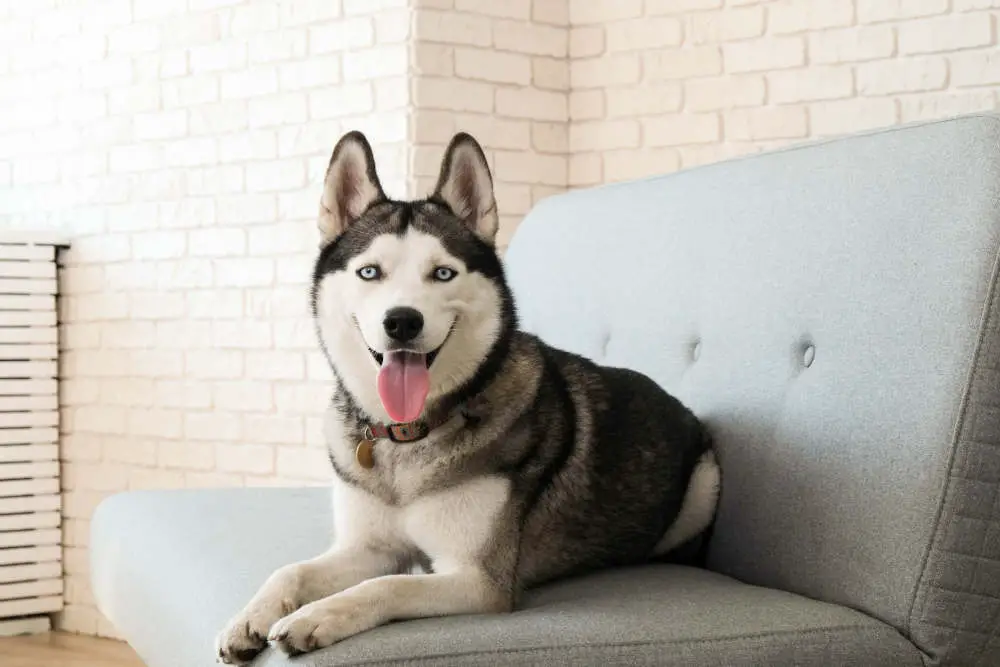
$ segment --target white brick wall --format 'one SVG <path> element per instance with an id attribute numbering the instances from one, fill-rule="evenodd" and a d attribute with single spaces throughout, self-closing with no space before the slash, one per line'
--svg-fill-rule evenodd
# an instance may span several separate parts
<path id="1" fill-rule="evenodd" d="M 1000 6 L 994 0 L 788 0 L 647 0 L 643 2 L 570 1 L 571 137 L 585 132 L 591 136 L 570 143 L 569 185 L 575 187 L 652 175 L 804 140 L 852 132 L 880 126 L 997 108 L 1000 73 L 996 27 Z M 618 146 L 611 152 L 601 138 L 629 125 L 622 120 L 638 122 L 642 132 L 634 147 Z M 628 41 L 645 46 L 636 57 L 641 67 L 613 47 L 627 34 Z M 660 25 L 659 44 L 646 44 L 634 27 Z M 679 42 L 671 20 L 684 25 Z M 623 141 L 635 142 L 626 131 Z"/>
<path id="2" fill-rule="evenodd" d="M 86 574 L 89 517 L 95 504 L 110 493 L 136 488 L 324 482 L 327 476 L 318 421 L 329 394 L 329 374 L 315 346 L 306 311 L 305 287 L 316 244 L 314 217 L 319 187 L 333 143 L 346 129 L 361 128 L 372 139 L 385 186 L 394 195 L 422 195 L 433 185 L 443 147 L 457 129 L 469 131 L 483 142 L 496 177 L 504 246 L 523 215 L 541 198 L 565 189 L 662 173 L 801 140 L 996 107 L 1000 70 L 996 41 L 998 3 L 991 0 L 263 0 L 0 0 L 0 226 L 66 227 L 75 238 L 62 275 L 63 437 L 67 603 L 61 626 L 79 632 L 114 634 L 94 608 Z"/>

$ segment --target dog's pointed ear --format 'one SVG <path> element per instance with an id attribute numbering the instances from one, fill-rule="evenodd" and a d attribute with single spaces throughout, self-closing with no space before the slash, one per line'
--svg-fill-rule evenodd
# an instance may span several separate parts
<path id="1" fill-rule="evenodd" d="M 494 195 L 492 178 L 483 150 L 475 139 L 463 131 L 454 136 L 445 152 L 438 181 L 433 196 L 448 204 L 455 215 L 463 221 L 483 240 L 492 245 L 495 239 L 499 222 Z"/>
<path id="2" fill-rule="evenodd" d="M 357 130 L 344 134 L 335 147 L 326 173 L 320 205 L 318 224 L 322 237 L 322 243 L 326 244 L 338 237 L 373 204 L 387 199 L 377 176 L 372 149 L 364 134 Z"/>

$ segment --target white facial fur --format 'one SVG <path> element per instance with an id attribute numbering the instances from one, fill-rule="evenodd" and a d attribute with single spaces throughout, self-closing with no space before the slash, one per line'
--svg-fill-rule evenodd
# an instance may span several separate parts
<path id="1" fill-rule="evenodd" d="M 412 307 L 424 316 L 424 330 L 410 347 L 426 353 L 442 347 L 430 368 L 430 388 L 428 404 L 451 391 L 472 377 L 496 340 L 501 328 L 501 296 L 495 285 L 482 274 L 469 272 L 463 261 L 448 252 L 435 236 L 410 228 L 402 237 L 390 234 L 377 237 L 368 249 L 350 260 L 345 270 L 325 275 L 319 282 L 317 304 L 320 335 L 346 387 L 367 413 L 384 421 L 389 421 L 376 391 L 377 364 L 367 348 L 383 353 L 390 343 L 382 325 L 386 312 L 393 307 Z M 368 265 L 378 265 L 384 275 L 379 281 L 366 281 L 357 276 L 357 270 Z M 434 281 L 431 275 L 441 265 L 458 272 L 449 282 Z"/>

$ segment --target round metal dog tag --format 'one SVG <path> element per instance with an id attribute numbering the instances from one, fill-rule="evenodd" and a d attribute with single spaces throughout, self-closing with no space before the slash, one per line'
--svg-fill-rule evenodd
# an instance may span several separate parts
<path id="1" fill-rule="evenodd" d="M 374 465 L 374 442 L 367 439 L 363 439 L 358 444 L 355 451 L 356 458 L 360 466 L 366 469 L 371 469 Z"/>

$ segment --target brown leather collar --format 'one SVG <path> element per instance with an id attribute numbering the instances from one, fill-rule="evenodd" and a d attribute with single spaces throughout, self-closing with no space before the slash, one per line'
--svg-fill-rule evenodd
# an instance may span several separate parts
<path id="1" fill-rule="evenodd" d="M 442 425 L 450 419 L 456 412 L 450 411 L 424 420 L 418 420 L 410 422 L 386 424 L 382 423 L 366 424 L 363 429 L 363 437 L 368 440 L 387 439 L 396 443 L 404 443 L 417 441 L 426 438 L 432 430 Z"/>

